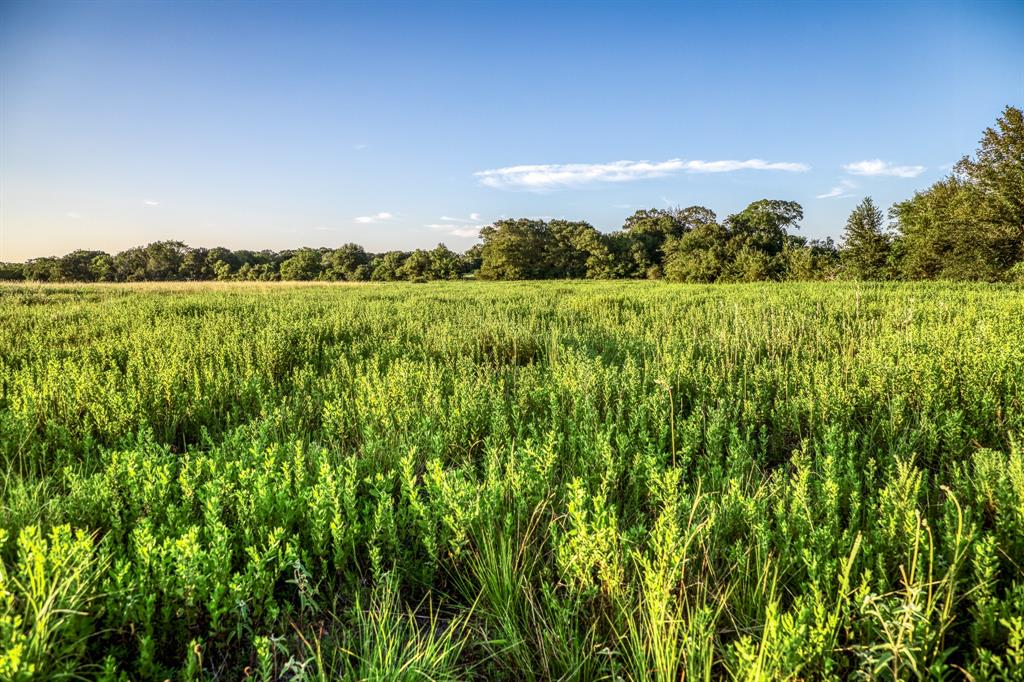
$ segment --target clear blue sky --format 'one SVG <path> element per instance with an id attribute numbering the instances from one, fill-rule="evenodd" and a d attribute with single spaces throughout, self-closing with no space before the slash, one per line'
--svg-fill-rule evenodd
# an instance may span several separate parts
<path id="1" fill-rule="evenodd" d="M 603 230 L 614 230 L 636 208 L 704 204 L 723 216 L 761 197 L 791 199 L 805 206 L 804 235 L 838 237 L 850 208 L 867 193 L 885 207 L 948 173 L 948 165 L 972 150 L 1006 104 L 1024 105 L 1024 2 L 655 4 L 573 3 L 62 3 L 0 3 L 0 261 L 65 253 L 78 247 L 117 250 L 159 239 L 180 239 L 194 245 L 277 249 L 359 242 L 371 250 L 423 247 L 442 241 L 459 251 L 473 244 L 476 226 L 506 215 L 583 218 Z"/>

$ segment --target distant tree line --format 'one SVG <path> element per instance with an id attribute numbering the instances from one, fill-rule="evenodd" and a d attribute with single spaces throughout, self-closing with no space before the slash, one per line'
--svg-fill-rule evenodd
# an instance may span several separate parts
<path id="1" fill-rule="evenodd" d="M 23 263 L 0 263 L 0 280 L 111 282 L 233 280 L 423 281 L 455 279 L 470 276 L 493 280 L 569 278 L 660 278 L 684 282 L 740 282 L 770 280 L 883 279 L 953 279 L 1024 282 L 1024 119 L 1020 108 L 1007 107 L 993 128 L 986 129 L 974 158 L 964 157 L 949 176 L 891 208 L 887 218 L 868 196 L 850 213 L 840 246 L 830 240 L 809 240 L 791 233 L 803 218 L 803 209 L 797 202 L 763 199 L 722 220 L 706 207 L 639 210 L 627 219 L 621 230 L 605 234 L 583 221 L 524 219 L 499 220 L 481 230 L 481 242 L 460 255 L 440 243 L 435 249 L 370 253 L 358 245 L 276 252 L 190 247 L 179 241 L 160 241 L 111 255 L 101 251 L 78 250 L 61 257 L 36 258 Z"/>

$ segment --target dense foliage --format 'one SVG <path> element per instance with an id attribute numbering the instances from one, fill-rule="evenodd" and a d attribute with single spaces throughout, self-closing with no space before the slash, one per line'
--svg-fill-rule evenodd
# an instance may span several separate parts
<path id="1" fill-rule="evenodd" d="M 621 230 L 605 234 L 583 221 L 520 219 L 502 219 L 480 230 L 482 243 L 459 255 L 440 243 L 435 249 L 370 254 L 358 245 L 281 252 L 191 248 L 180 242 L 159 242 L 114 254 L 79 250 L 61 257 L 39 258 L 23 264 L 0 264 L 0 279 L 54 282 L 95 281 L 104 282 L 228 280 L 428 281 L 472 276 L 502 280 L 574 278 L 663 278 L 684 282 L 744 282 L 768 280 L 891 279 L 940 279 L 1024 282 L 1024 118 L 1020 109 L 1008 106 L 994 128 L 986 129 L 975 157 L 962 159 L 951 176 L 891 208 L 892 226 L 887 226 L 882 212 L 868 197 L 850 214 L 841 248 L 830 240 L 812 241 L 790 233 L 803 217 L 802 206 L 792 201 L 760 200 L 720 222 L 714 212 L 704 207 L 640 210 L 627 218 Z"/>
<path id="2" fill-rule="evenodd" d="M 1022 679 L 1024 664 L 1024 291 L 1012 285 L 874 284 L 697 286 L 647 282 L 336 285 L 148 285 L 136 287 L 0 286 L 0 452 L 5 470 L 0 504 L 0 679 L 23 680 L 71 674 L 98 679 L 648 679 L 927 678 Z M 768 205 L 730 222 L 727 229 L 784 254 L 779 208 Z M 336 261 L 340 269 L 366 266 L 357 255 Z M 705 214 L 694 231 L 716 223 Z"/>

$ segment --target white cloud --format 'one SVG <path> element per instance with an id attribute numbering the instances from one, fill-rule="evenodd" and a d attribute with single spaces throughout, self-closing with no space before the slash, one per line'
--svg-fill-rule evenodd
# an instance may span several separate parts
<path id="1" fill-rule="evenodd" d="M 366 216 L 360 216 L 355 218 L 355 222 L 362 224 L 372 224 L 392 219 L 394 215 L 388 212 L 381 212 Z"/>
<path id="2" fill-rule="evenodd" d="M 870 176 L 887 176 L 905 178 L 913 178 L 918 176 L 925 170 L 924 166 L 917 165 L 907 166 L 896 166 L 889 162 L 878 159 L 872 159 L 846 164 L 842 167 L 845 171 L 853 175 Z"/>
<path id="3" fill-rule="evenodd" d="M 447 216 L 443 216 L 438 219 L 443 222 L 426 224 L 425 227 L 435 230 L 442 231 L 449 235 L 466 238 L 475 238 L 479 236 L 479 231 L 482 226 L 481 214 L 475 212 L 469 214 L 469 219 Z"/>
<path id="4" fill-rule="evenodd" d="M 362 150 L 367 149 L 369 145 L 365 143 L 359 143 L 353 145 L 353 149 L 356 150 Z"/>
<path id="5" fill-rule="evenodd" d="M 446 222 L 472 224 L 481 222 L 480 213 L 470 213 L 468 218 L 463 218 L 446 216 L 442 216 L 438 219 Z"/>
<path id="6" fill-rule="evenodd" d="M 80 219 L 81 215 L 75 212 L 67 212 L 66 215 L 68 218 L 75 219 Z"/>
<path id="7" fill-rule="evenodd" d="M 743 170 L 769 170 L 793 172 L 803 172 L 810 169 L 806 164 L 786 162 L 768 162 L 760 159 L 707 161 L 699 160 L 685 160 L 676 158 L 658 162 L 624 160 L 605 163 L 589 164 L 583 163 L 520 165 L 480 171 L 474 174 L 483 185 L 499 189 L 516 189 L 541 191 L 600 182 L 623 182 L 662 177 L 679 172 L 700 173 L 719 173 Z"/>
<path id="8" fill-rule="evenodd" d="M 850 191 L 858 186 L 851 180 L 841 180 L 838 185 L 835 186 L 827 192 L 816 196 L 818 199 L 841 198 L 851 197 Z"/>

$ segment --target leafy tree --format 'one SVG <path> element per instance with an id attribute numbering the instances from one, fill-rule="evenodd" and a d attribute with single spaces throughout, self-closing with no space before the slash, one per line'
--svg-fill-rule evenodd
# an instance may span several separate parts
<path id="1" fill-rule="evenodd" d="M 182 241 L 159 241 L 149 244 L 144 248 L 145 262 L 145 279 L 152 281 L 161 281 L 177 279 L 187 247 Z"/>
<path id="2" fill-rule="evenodd" d="M 543 268 L 547 278 L 582 278 L 588 275 L 588 262 L 594 253 L 601 249 L 600 233 L 588 223 L 580 221 L 552 220 L 548 224 L 548 237 L 545 250 L 540 256 L 544 261 Z"/>
<path id="3" fill-rule="evenodd" d="M 229 281 L 232 277 L 232 270 L 231 266 L 228 262 L 221 260 L 217 260 L 212 267 L 215 278 L 219 281 Z"/>
<path id="4" fill-rule="evenodd" d="M 857 279 L 870 280 L 886 278 L 891 245 L 890 238 L 884 229 L 884 220 L 882 211 L 876 206 L 870 197 L 866 197 L 853 210 L 848 218 L 844 232 L 844 240 L 842 254 L 842 262 L 847 273 Z"/>
<path id="5" fill-rule="evenodd" d="M 0 262 L 0 281 L 21 281 L 25 279 L 25 272 L 26 268 L 24 264 L 18 263 Z"/>
<path id="6" fill-rule="evenodd" d="M 317 279 L 321 272 L 321 255 L 319 251 L 309 248 L 303 248 L 298 250 L 288 259 L 281 263 L 280 268 L 281 278 L 285 280 L 306 281 Z"/>
<path id="7" fill-rule="evenodd" d="M 984 132 L 974 159 L 965 156 L 955 168 L 976 190 L 981 219 L 990 234 L 988 238 L 998 246 L 1001 263 L 1014 262 L 1024 258 L 1024 171 L 1024 113 L 1020 108 L 1007 106 L 993 128 L 989 127 Z"/>
<path id="8" fill-rule="evenodd" d="M 546 260 L 543 256 L 548 249 L 548 243 L 550 236 L 547 223 L 541 220 L 525 219 L 498 220 L 492 225 L 482 228 L 480 233 L 483 243 L 481 254 L 482 260 L 479 275 L 482 279 L 502 279 L 507 280 L 540 279 L 547 275 Z"/>
<path id="9" fill-rule="evenodd" d="M 716 222 L 708 222 L 693 229 L 680 238 L 671 240 L 666 245 L 665 275 L 669 280 L 681 282 L 708 283 L 717 281 L 723 274 L 729 264 L 729 232 Z"/>
<path id="10" fill-rule="evenodd" d="M 408 254 L 396 271 L 397 279 L 418 282 L 425 282 L 429 277 L 429 273 L 431 262 L 430 253 L 423 249 L 416 249 Z"/>
<path id="11" fill-rule="evenodd" d="M 702 225 L 716 221 L 715 213 L 702 206 L 692 206 L 684 209 L 678 208 L 669 210 L 661 209 L 642 209 L 627 218 L 623 226 L 623 232 L 628 234 L 633 244 L 630 250 L 635 273 L 640 276 L 660 276 L 665 259 L 664 246 L 668 240 L 680 238 L 690 231 Z"/>
<path id="12" fill-rule="evenodd" d="M 117 281 L 128 282 L 146 281 L 147 272 L 147 256 L 144 247 L 139 246 L 122 251 L 114 256 L 115 276 Z"/>
<path id="13" fill-rule="evenodd" d="M 89 264 L 89 268 L 93 280 L 100 282 L 111 282 L 115 280 L 116 272 L 114 259 L 111 255 L 101 252 L 92 258 Z"/>
<path id="14" fill-rule="evenodd" d="M 31 259 L 26 262 L 24 267 L 25 279 L 33 281 L 52 282 L 59 280 L 59 263 L 58 259 L 51 257 L 43 257 L 41 258 Z"/>
<path id="15" fill-rule="evenodd" d="M 396 281 L 401 279 L 399 272 L 407 254 L 401 251 L 390 251 L 380 255 L 374 259 L 371 265 L 372 269 L 371 278 L 374 281 Z"/>
<path id="16" fill-rule="evenodd" d="M 475 275 L 482 265 L 482 260 L 483 245 L 480 243 L 476 243 L 462 254 L 460 261 L 460 270 L 464 273 L 470 273 Z"/>
<path id="17" fill-rule="evenodd" d="M 458 254 L 452 251 L 441 242 L 434 249 L 429 252 L 429 265 L 427 273 L 427 278 L 433 280 L 446 280 L 455 279 L 459 277 L 461 269 L 461 260 Z"/>
<path id="18" fill-rule="evenodd" d="M 85 282 L 94 281 L 96 278 L 91 266 L 94 259 L 100 256 L 106 256 L 105 252 L 99 251 L 76 250 L 58 259 L 55 274 L 56 279 L 60 281 L 72 281 Z"/>
<path id="19" fill-rule="evenodd" d="M 740 213 L 729 216 L 726 221 L 733 249 L 737 252 L 745 247 L 762 251 L 769 255 L 775 255 L 781 252 L 786 243 L 787 228 L 799 229 L 798 222 L 803 219 L 803 211 L 799 203 L 791 201 L 773 200 L 764 199 L 751 203 Z"/>
<path id="20" fill-rule="evenodd" d="M 222 279 L 223 267 L 226 266 L 228 275 L 237 270 L 241 264 L 235 253 L 231 250 L 224 247 L 215 247 L 206 251 L 206 256 L 205 271 L 208 273 L 206 278 L 213 278 Z M 287 251 L 281 254 L 283 260 L 290 258 L 293 252 Z M 225 266 L 218 266 L 218 263 L 223 263 Z"/>
<path id="21" fill-rule="evenodd" d="M 214 276 L 207 260 L 208 253 L 208 249 L 201 247 L 191 248 L 182 256 L 182 260 L 179 269 L 179 278 L 188 281 L 196 281 L 210 279 Z"/>
<path id="22" fill-rule="evenodd" d="M 367 267 L 370 263 L 371 257 L 362 247 L 353 243 L 348 243 L 327 253 L 323 258 L 324 274 L 327 279 L 337 280 L 356 281 L 360 279 L 368 279 L 369 271 Z"/>
<path id="23" fill-rule="evenodd" d="M 913 198 L 896 204 L 891 211 L 902 239 L 903 271 L 908 278 L 934 278 L 996 280 L 1008 278 L 1012 266 L 1024 258 L 1024 116 L 1019 108 L 1007 107 L 994 128 L 986 128 L 974 159 L 965 156 L 957 165 L 953 174 L 937 182 L 925 191 L 916 193 Z"/>
<path id="24" fill-rule="evenodd" d="M 786 278 L 799 281 L 828 280 L 835 278 L 839 270 L 840 258 L 840 253 L 832 239 L 806 241 L 805 239 L 791 235 L 784 251 L 786 259 Z"/>
<path id="25" fill-rule="evenodd" d="M 903 270 L 909 279 L 995 279 L 1003 269 L 997 261 L 997 253 L 976 220 L 979 214 L 978 195 L 962 178 L 952 175 L 936 183 L 926 191 L 916 193 L 913 198 L 896 204 L 891 212 L 902 235 L 904 253 Z"/>

